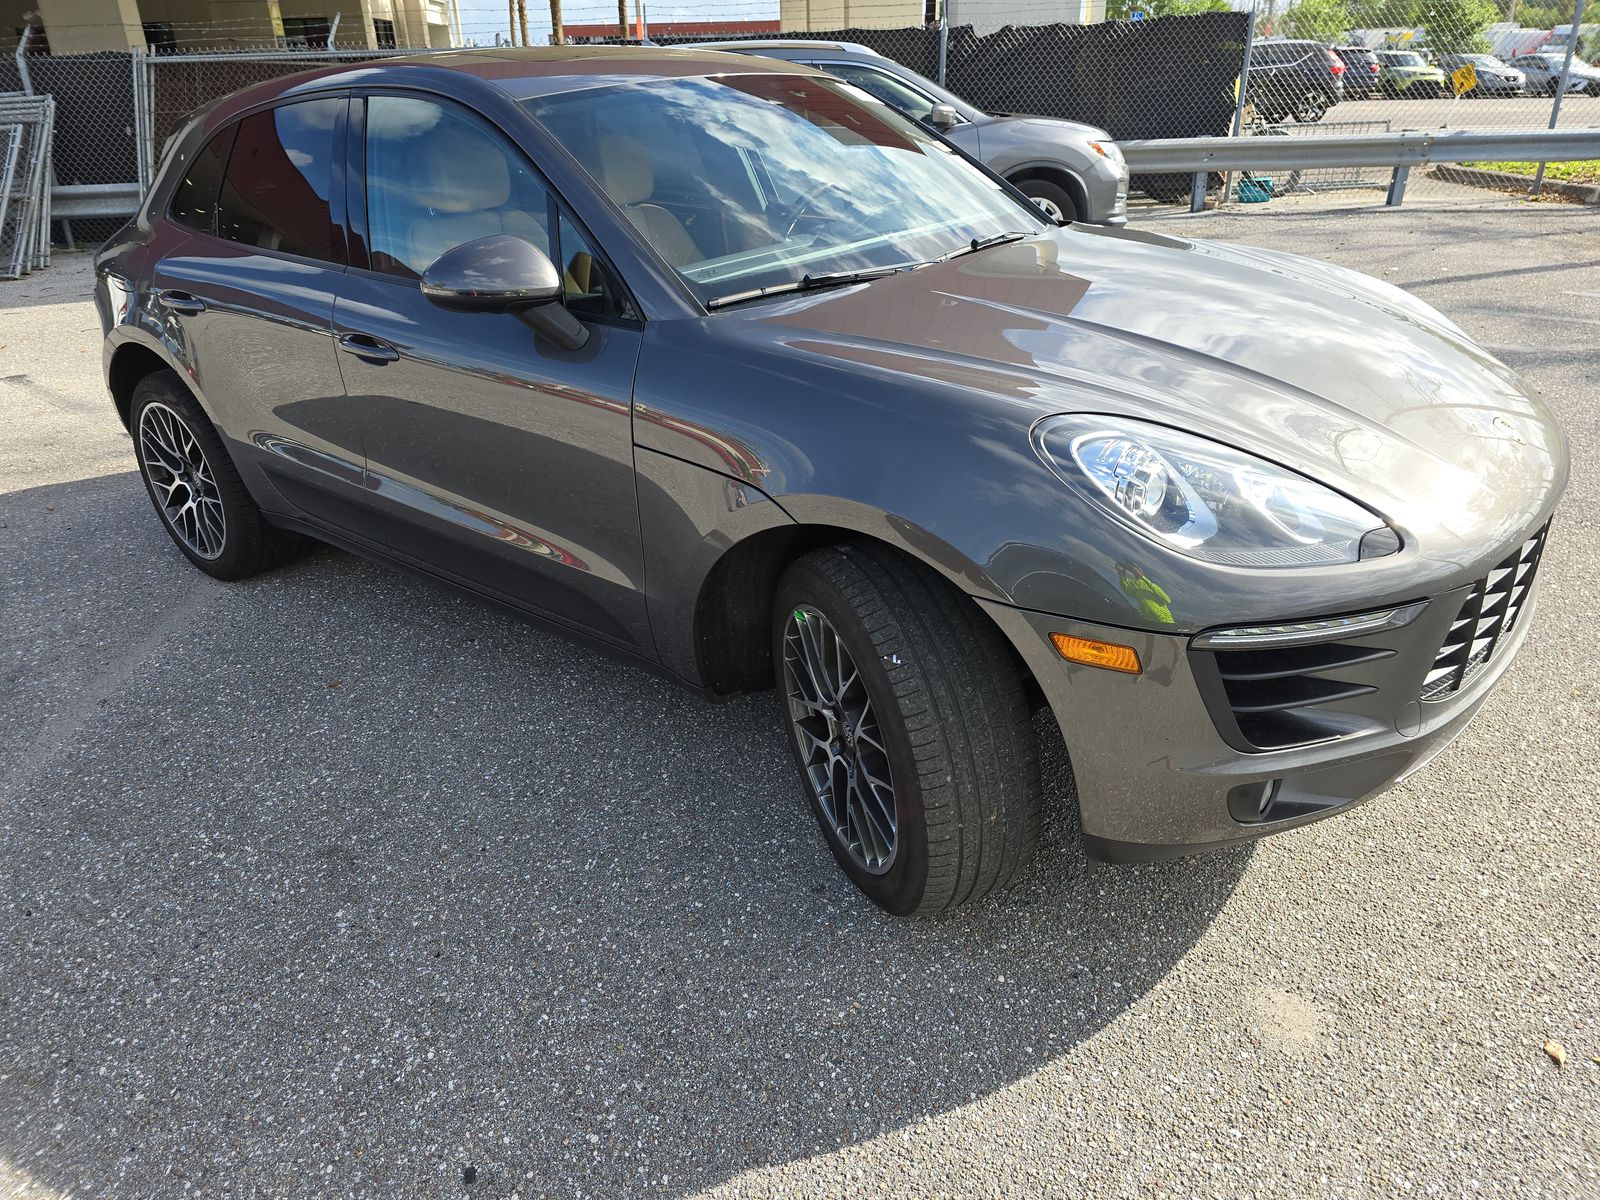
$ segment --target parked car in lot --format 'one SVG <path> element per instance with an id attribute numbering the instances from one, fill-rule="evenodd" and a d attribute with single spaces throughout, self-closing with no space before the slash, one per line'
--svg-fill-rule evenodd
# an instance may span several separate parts
<path id="1" fill-rule="evenodd" d="M 1438 65 L 1448 78 L 1463 66 L 1471 65 L 1474 69 L 1476 84 L 1466 95 L 1474 97 L 1509 96 L 1522 95 L 1526 88 L 1526 79 L 1522 72 L 1490 54 L 1443 54 L 1438 59 Z M 1450 91 L 1454 90 L 1453 82 Z"/>
<path id="2" fill-rule="evenodd" d="M 1343 78 L 1343 96 L 1348 99 L 1368 98 L 1376 92 L 1380 68 L 1375 52 L 1364 45 L 1333 46 L 1333 50 L 1345 67 Z"/>
<path id="3" fill-rule="evenodd" d="M 910 118 L 937 131 L 1014 184 L 1057 222 L 1085 221 L 1098 224 L 1125 224 L 1130 175 L 1117 145 L 1106 131 L 1089 125 L 1049 117 L 987 113 L 913 71 L 858 43 L 793 40 L 696 44 L 696 49 L 724 50 L 805 64 L 847 80 Z"/>
<path id="4" fill-rule="evenodd" d="M 1320 120 L 1329 108 L 1340 102 L 1344 93 L 1345 63 L 1328 47 L 1314 41 L 1267 41 L 1256 43 L 1250 52 L 1249 98 L 1260 118 L 1273 124 L 1291 120 L 1310 123 Z"/>
<path id="5" fill-rule="evenodd" d="M 1510 65 L 1524 73 L 1528 92 L 1532 94 L 1554 95 L 1559 86 L 1565 60 L 1565 48 L 1558 51 L 1544 51 L 1519 56 L 1511 60 Z M 1582 92 L 1592 95 L 1600 95 L 1600 71 L 1574 56 L 1570 69 L 1567 88 L 1569 94 Z"/>
<path id="6" fill-rule="evenodd" d="M 1419 51 L 1377 51 L 1379 65 L 1379 89 L 1386 97 L 1412 99 L 1441 97 L 1449 93 L 1450 85 L 1445 73 L 1426 59 Z"/>
<path id="7" fill-rule="evenodd" d="M 1313 259 L 1135 231 L 1050 223 L 1022 194 L 909 119 L 826 74 L 768 58 L 649 48 L 481 50 L 323 67 L 226 97 L 179 131 L 139 212 L 95 257 L 107 382 L 159 521 L 191 564 L 217 579 L 240 580 L 291 559 L 310 537 L 425 575 L 577 635 L 708 696 L 771 688 L 808 803 L 841 870 L 875 902 L 896 913 L 942 911 L 1015 878 L 1038 841 L 1042 797 L 1033 713 L 1048 709 L 1065 738 L 1089 851 L 1114 860 L 1165 857 L 1262 836 L 1337 813 L 1421 767 L 1465 727 L 1528 633 L 1547 530 L 1569 470 L 1563 435 L 1542 402 L 1447 318 L 1393 286 Z M 596 754 L 649 753 L 650 730 L 620 726 Z M 707 839 L 725 822 L 756 821 L 769 788 L 751 786 L 748 809 L 707 816 Z M 507 723 L 507 745 L 540 738 Z M 509 720 L 486 694 L 484 720 Z"/>

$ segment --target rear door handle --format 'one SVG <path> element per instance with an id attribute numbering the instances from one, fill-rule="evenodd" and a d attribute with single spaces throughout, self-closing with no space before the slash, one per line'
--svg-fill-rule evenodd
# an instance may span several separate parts
<path id="1" fill-rule="evenodd" d="M 339 337 L 338 341 L 341 349 L 365 361 L 376 364 L 381 364 L 396 361 L 400 356 L 399 351 L 389 344 L 369 335 L 357 333 L 347 333 Z"/>
<path id="2" fill-rule="evenodd" d="M 163 307 L 175 313 L 185 315 L 198 315 L 207 309 L 204 301 L 190 293 L 174 290 L 167 290 L 158 293 L 158 300 Z"/>

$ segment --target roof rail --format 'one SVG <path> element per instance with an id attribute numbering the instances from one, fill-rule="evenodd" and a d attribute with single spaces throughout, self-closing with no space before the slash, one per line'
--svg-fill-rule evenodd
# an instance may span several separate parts
<path id="1" fill-rule="evenodd" d="M 693 47 L 697 49 L 758 51 L 762 48 L 783 49 L 812 48 L 852 52 L 881 57 L 879 52 L 864 44 L 846 41 L 797 38 L 759 39 L 678 43 L 685 48 Z"/>

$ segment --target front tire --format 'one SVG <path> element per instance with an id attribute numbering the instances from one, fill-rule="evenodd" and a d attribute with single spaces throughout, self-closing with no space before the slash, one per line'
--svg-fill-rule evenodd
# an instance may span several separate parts
<path id="1" fill-rule="evenodd" d="M 1020 180 L 1016 185 L 1048 218 L 1060 225 L 1066 225 L 1079 220 L 1081 215 L 1073 198 L 1065 189 L 1050 181 L 1036 178 Z"/>
<path id="2" fill-rule="evenodd" d="M 1035 854 L 1039 835 L 1041 800 L 1037 747 L 1022 678 L 1004 639 L 969 599 L 932 573 L 883 548 L 854 544 L 817 551 L 792 563 L 779 582 L 773 622 L 773 660 L 791 747 L 817 821 L 839 866 L 859 889 L 889 913 L 930 915 L 975 900 L 1013 881 Z"/>
<path id="3" fill-rule="evenodd" d="M 302 538 L 271 527 L 250 495 L 209 418 L 175 372 L 166 370 L 150 374 L 136 384 L 131 399 L 129 425 L 143 482 L 169 536 L 192 564 L 216 579 L 239 580 L 277 566 L 300 554 L 306 544 Z"/>

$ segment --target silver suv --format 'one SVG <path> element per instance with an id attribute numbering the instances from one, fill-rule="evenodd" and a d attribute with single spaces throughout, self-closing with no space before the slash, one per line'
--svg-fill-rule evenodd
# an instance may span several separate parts
<path id="1" fill-rule="evenodd" d="M 857 43 L 797 40 L 752 41 L 696 44 L 695 49 L 729 50 L 809 65 L 845 79 L 914 120 L 931 127 L 1023 191 L 1051 219 L 1063 224 L 1076 221 L 1115 226 L 1125 225 L 1129 172 L 1119 148 L 1106 131 L 1084 124 L 1041 116 L 987 113 L 899 63 Z"/>

